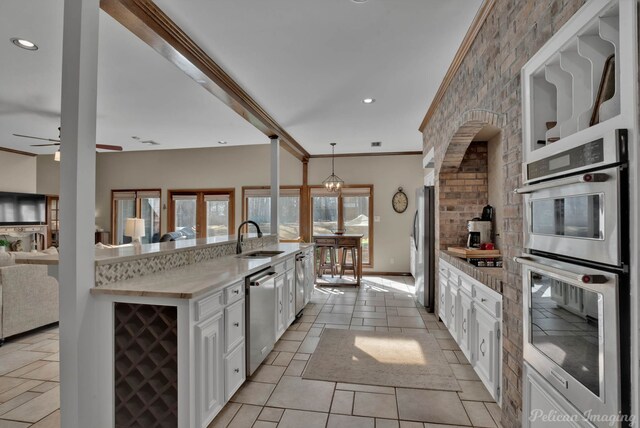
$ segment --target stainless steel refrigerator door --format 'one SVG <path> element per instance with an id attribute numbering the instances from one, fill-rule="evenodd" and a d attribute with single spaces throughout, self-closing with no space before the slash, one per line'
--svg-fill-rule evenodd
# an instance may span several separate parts
<path id="1" fill-rule="evenodd" d="M 417 188 L 416 195 L 416 214 L 414 218 L 413 232 L 414 242 L 414 246 L 416 251 L 415 264 L 415 299 L 419 304 L 424 305 L 425 291 L 424 241 L 425 199 L 425 187 Z"/>

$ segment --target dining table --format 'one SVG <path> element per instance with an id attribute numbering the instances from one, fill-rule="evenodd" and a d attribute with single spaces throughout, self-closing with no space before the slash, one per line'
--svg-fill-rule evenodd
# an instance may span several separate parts
<path id="1" fill-rule="evenodd" d="M 357 259 L 354 263 L 355 269 L 355 282 L 350 282 L 337 280 L 336 282 L 331 281 L 331 285 L 360 285 L 362 277 L 362 240 L 364 236 L 363 234 L 348 234 L 350 233 L 338 234 L 333 233 L 331 234 L 314 234 L 312 238 L 315 245 L 315 255 L 318 260 L 318 253 L 321 247 L 333 247 L 337 253 L 341 249 L 344 251 L 352 248 L 356 248 Z"/>

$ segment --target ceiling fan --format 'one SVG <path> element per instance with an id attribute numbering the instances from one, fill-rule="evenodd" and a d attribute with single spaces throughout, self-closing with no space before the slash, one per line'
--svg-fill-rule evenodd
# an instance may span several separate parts
<path id="1" fill-rule="evenodd" d="M 48 144 L 33 144 L 30 146 L 35 147 L 58 146 L 60 146 L 60 137 L 57 139 L 44 138 L 33 136 L 18 134 L 12 134 L 17 137 L 27 138 L 45 141 L 51 142 Z M 120 146 L 101 144 L 96 144 L 97 149 L 117 151 L 121 151 L 124 149 Z M 58 130 L 60 134 L 60 126 Z"/>

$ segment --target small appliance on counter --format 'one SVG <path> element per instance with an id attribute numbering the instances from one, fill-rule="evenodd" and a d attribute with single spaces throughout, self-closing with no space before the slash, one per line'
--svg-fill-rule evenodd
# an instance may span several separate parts
<path id="1" fill-rule="evenodd" d="M 482 244 L 486 243 L 491 242 L 492 222 L 490 221 L 482 220 L 479 218 L 475 218 L 468 221 L 467 224 L 468 233 L 467 242 L 467 248 L 474 249 L 481 249 Z"/>

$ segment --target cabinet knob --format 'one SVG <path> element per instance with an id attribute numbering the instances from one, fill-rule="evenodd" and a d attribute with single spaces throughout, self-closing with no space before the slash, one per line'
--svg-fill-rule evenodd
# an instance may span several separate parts
<path id="1" fill-rule="evenodd" d="M 232 291 L 234 292 L 232 293 L 236 294 L 239 294 L 239 290 L 237 289 Z"/>
<path id="2" fill-rule="evenodd" d="M 232 324 L 236 327 L 239 327 L 240 326 L 239 322 L 235 322 Z"/>
<path id="3" fill-rule="evenodd" d="M 488 300 L 486 298 L 482 298 L 480 299 L 482 303 L 486 302 Z"/>
<path id="4" fill-rule="evenodd" d="M 240 371 L 240 369 L 239 368 L 235 368 L 234 371 L 235 373 L 239 373 Z"/>

